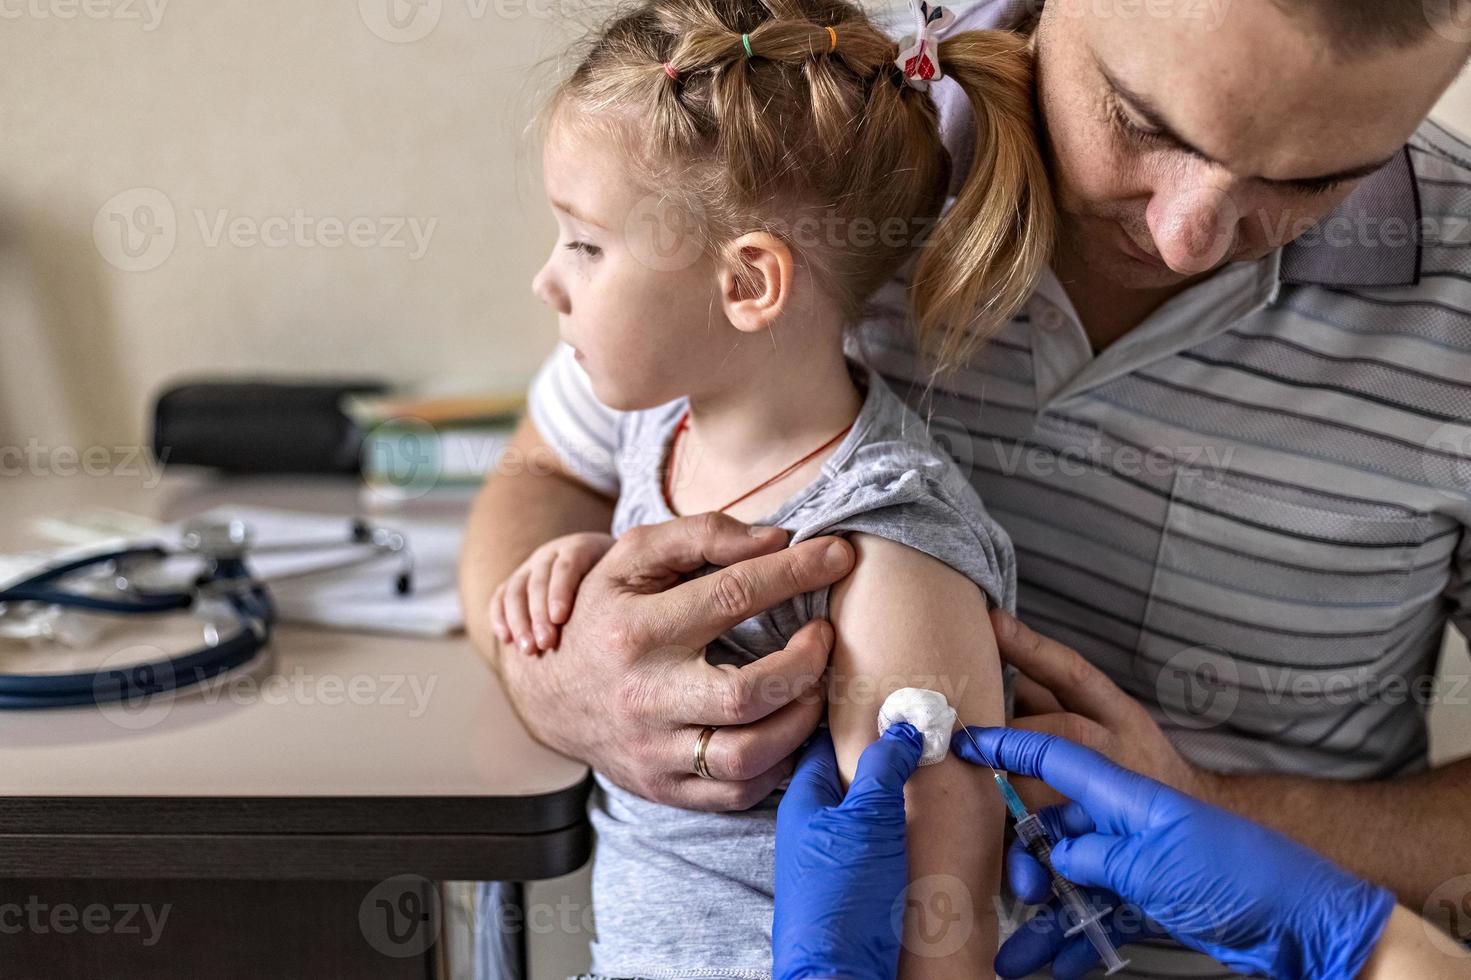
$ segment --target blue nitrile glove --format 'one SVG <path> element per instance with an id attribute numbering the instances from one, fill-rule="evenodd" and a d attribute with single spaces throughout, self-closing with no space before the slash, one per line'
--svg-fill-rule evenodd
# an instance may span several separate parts
<path id="1" fill-rule="evenodd" d="M 816 977 L 852 980 L 892 980 L 897 974 L 903 920 L 892 912 L 907 881 L 905 783 L 917 768 L 924 742 L 913 726 L 903 723 L 894 726 L 861 754 L 853 782 L 844 798 L 831 736 L 826 729 L 820 730 L 805 752 L 779 806 L 777 823 L 775 905 L 773 927 L 773 980 Z"/>
<path id="2" fill-rule="evenodd" d="M 952 741 L 952 751 L 967 761 L 1041 779 L 1072 801 L 1042 812 L 1049 831 L 1058 842 L 1052 853 L 1055 870 L 1079 885 L 1107 889 L 1133 904 L 1178 941 L 1239 971 L 1295 980 L 1355 977 L 1376 944 L 1395 904 L 1391 893 L 1353 877 L 1322 856 L 1277 833 L 1118 766 L 1097 753 L 1055 736 L 1011 729 L 971 727 L 980 752 L 959 732 Z M 1005 943 L 996 961 L 999 975 L 1018 978 L 1052 963 L 1055 977 L 1076 977 L 1098 962 L 1083 935 L 1064 940 L 1053 916 L 1035 929 L 1030 923 Z M 1008 872 L 1014 891 L 1025 900 L 1038 901 L 1048 891 L 1042 867 L 1024 851 L 1008 856 Z"/>

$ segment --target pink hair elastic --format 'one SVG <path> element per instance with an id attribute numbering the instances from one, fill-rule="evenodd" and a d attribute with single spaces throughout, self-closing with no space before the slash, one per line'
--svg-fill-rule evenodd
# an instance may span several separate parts
<path id="1" fill-rule="evenodd" d="M 675 82 L 679 82 L 679 73 L 674 68 L 671 62 L 665 62 L 663 66 L 665 72 L 668 77 Z"/>

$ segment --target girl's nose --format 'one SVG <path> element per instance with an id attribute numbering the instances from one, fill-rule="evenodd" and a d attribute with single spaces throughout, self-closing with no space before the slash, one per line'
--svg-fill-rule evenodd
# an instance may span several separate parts
<path id="1" fill-rule="evenodd" d="M 570 315 L 570 303 L 566 294 L 558 282 L 549 262 L 535 276 L 532 283 L 533 292 L 541 301 L 561 315 Z"/>

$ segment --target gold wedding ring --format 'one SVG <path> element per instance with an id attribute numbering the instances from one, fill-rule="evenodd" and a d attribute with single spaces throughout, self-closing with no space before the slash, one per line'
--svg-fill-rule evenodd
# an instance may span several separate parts
<path id="1" fill-rule="evenodd" d="M 717 730 L 716 726 L 704 727 L 699 736 L 695 753 L 693 772 L 702 779 L 715 779 L 708 767 L 707 760 L 707 749 L 712 736 Z"/>

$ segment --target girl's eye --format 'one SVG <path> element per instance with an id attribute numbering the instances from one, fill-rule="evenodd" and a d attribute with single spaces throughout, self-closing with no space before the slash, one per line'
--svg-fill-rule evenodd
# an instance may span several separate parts
<path id="1" fill-rule="evenodd" d="M 581 254 L 588 258 L 597 258 L 602 252 L 601 248 L 582 242 L 573 241 L 567 244 L 566 248 L 570 251 Z"/>

